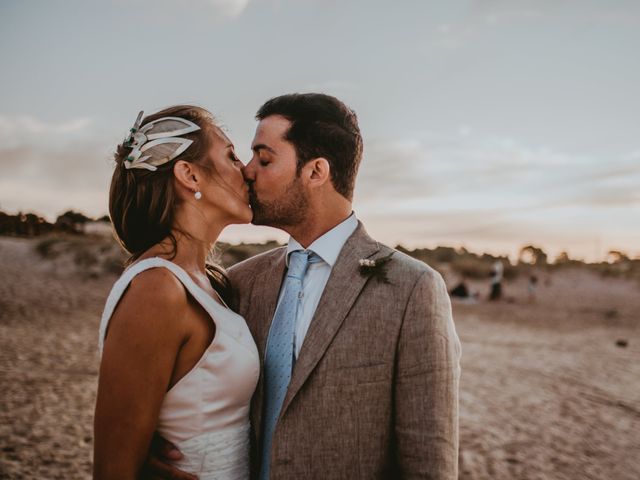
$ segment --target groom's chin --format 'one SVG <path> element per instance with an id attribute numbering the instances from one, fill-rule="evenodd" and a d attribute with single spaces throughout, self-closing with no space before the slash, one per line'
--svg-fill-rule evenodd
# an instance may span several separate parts
<path id="1" fill-rule="evenodd" d="M 273 219 L 267 216 L 262 215 L 254 210 L 253 217 L 250 223 L 256 226 L 266 226 L 274 228 L 282 228 L 273 222 Z"/>

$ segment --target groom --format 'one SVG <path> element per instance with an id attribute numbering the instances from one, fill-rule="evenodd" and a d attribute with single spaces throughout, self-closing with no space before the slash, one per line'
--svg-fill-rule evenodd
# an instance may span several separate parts
<path id="1" fill-rule="evenodd" d="M 458 466 L 458 395 L 460 347 L 452 319 L 450 303 L 442 277 L 428 266 L 371 239 L 351 209 L 356 176 L 362 153 L 362 141 L 355 113 L 336 98 L 320 94 L 293 94 L 272 98 L 256 113 L 259 123 L 252 146 L 253 158 L 245 168 L 245 177 L 250 186 L 253 223 L 281 228 L 291 235 L 288 246 L 269 251 L 234 266 L 227 273 L 236 292 L 236 309 L 248 322 L 263 361 L 261 378 L 254 396 L 251 411 L 255 476 L 260 479 L 374 479 L 407 478 L 456 479 Z"/>

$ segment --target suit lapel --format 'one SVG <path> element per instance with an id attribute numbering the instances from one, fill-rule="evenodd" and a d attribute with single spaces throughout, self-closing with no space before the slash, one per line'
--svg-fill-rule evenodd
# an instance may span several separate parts
<path id="1" fill-rule="evenodd" d="M 379 251 L 379 244 L 369 237 L 360 222 L 357 229 L 347 241 L 341 251 L 335 263 L 305 338 L 293 371 L 292 376 L 283 405 L 281 416 L 285 411 L 290 403 L 324 354 L 368 279 L 359 273 L 359 259 L 370 257 Z"/>

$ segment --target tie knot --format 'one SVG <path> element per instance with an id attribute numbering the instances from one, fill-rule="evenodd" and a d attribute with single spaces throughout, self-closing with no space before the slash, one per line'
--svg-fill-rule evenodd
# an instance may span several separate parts
<path id="1" fill-rule="evenodd" d="M 301 279 L 303 278 L 310 263 L 317 263 L 321 259 L 312 250 L 296 250 L 291 253 L 289 259 L 289 266 L 287 276 Z"/>

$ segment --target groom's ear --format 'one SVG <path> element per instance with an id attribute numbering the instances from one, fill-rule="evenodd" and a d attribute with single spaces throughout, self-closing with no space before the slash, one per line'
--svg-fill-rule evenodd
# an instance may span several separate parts
<path id="1" fill-rule="evenodd" d="M 313 159 L 306 163 L 303 168 L 303 174 L 305 175 L 307 182 L 310 187 L 319 187 L 330 181 L 331 176 L 330 163 L 323 157 L 319 157 L 314 159 Z"/>

